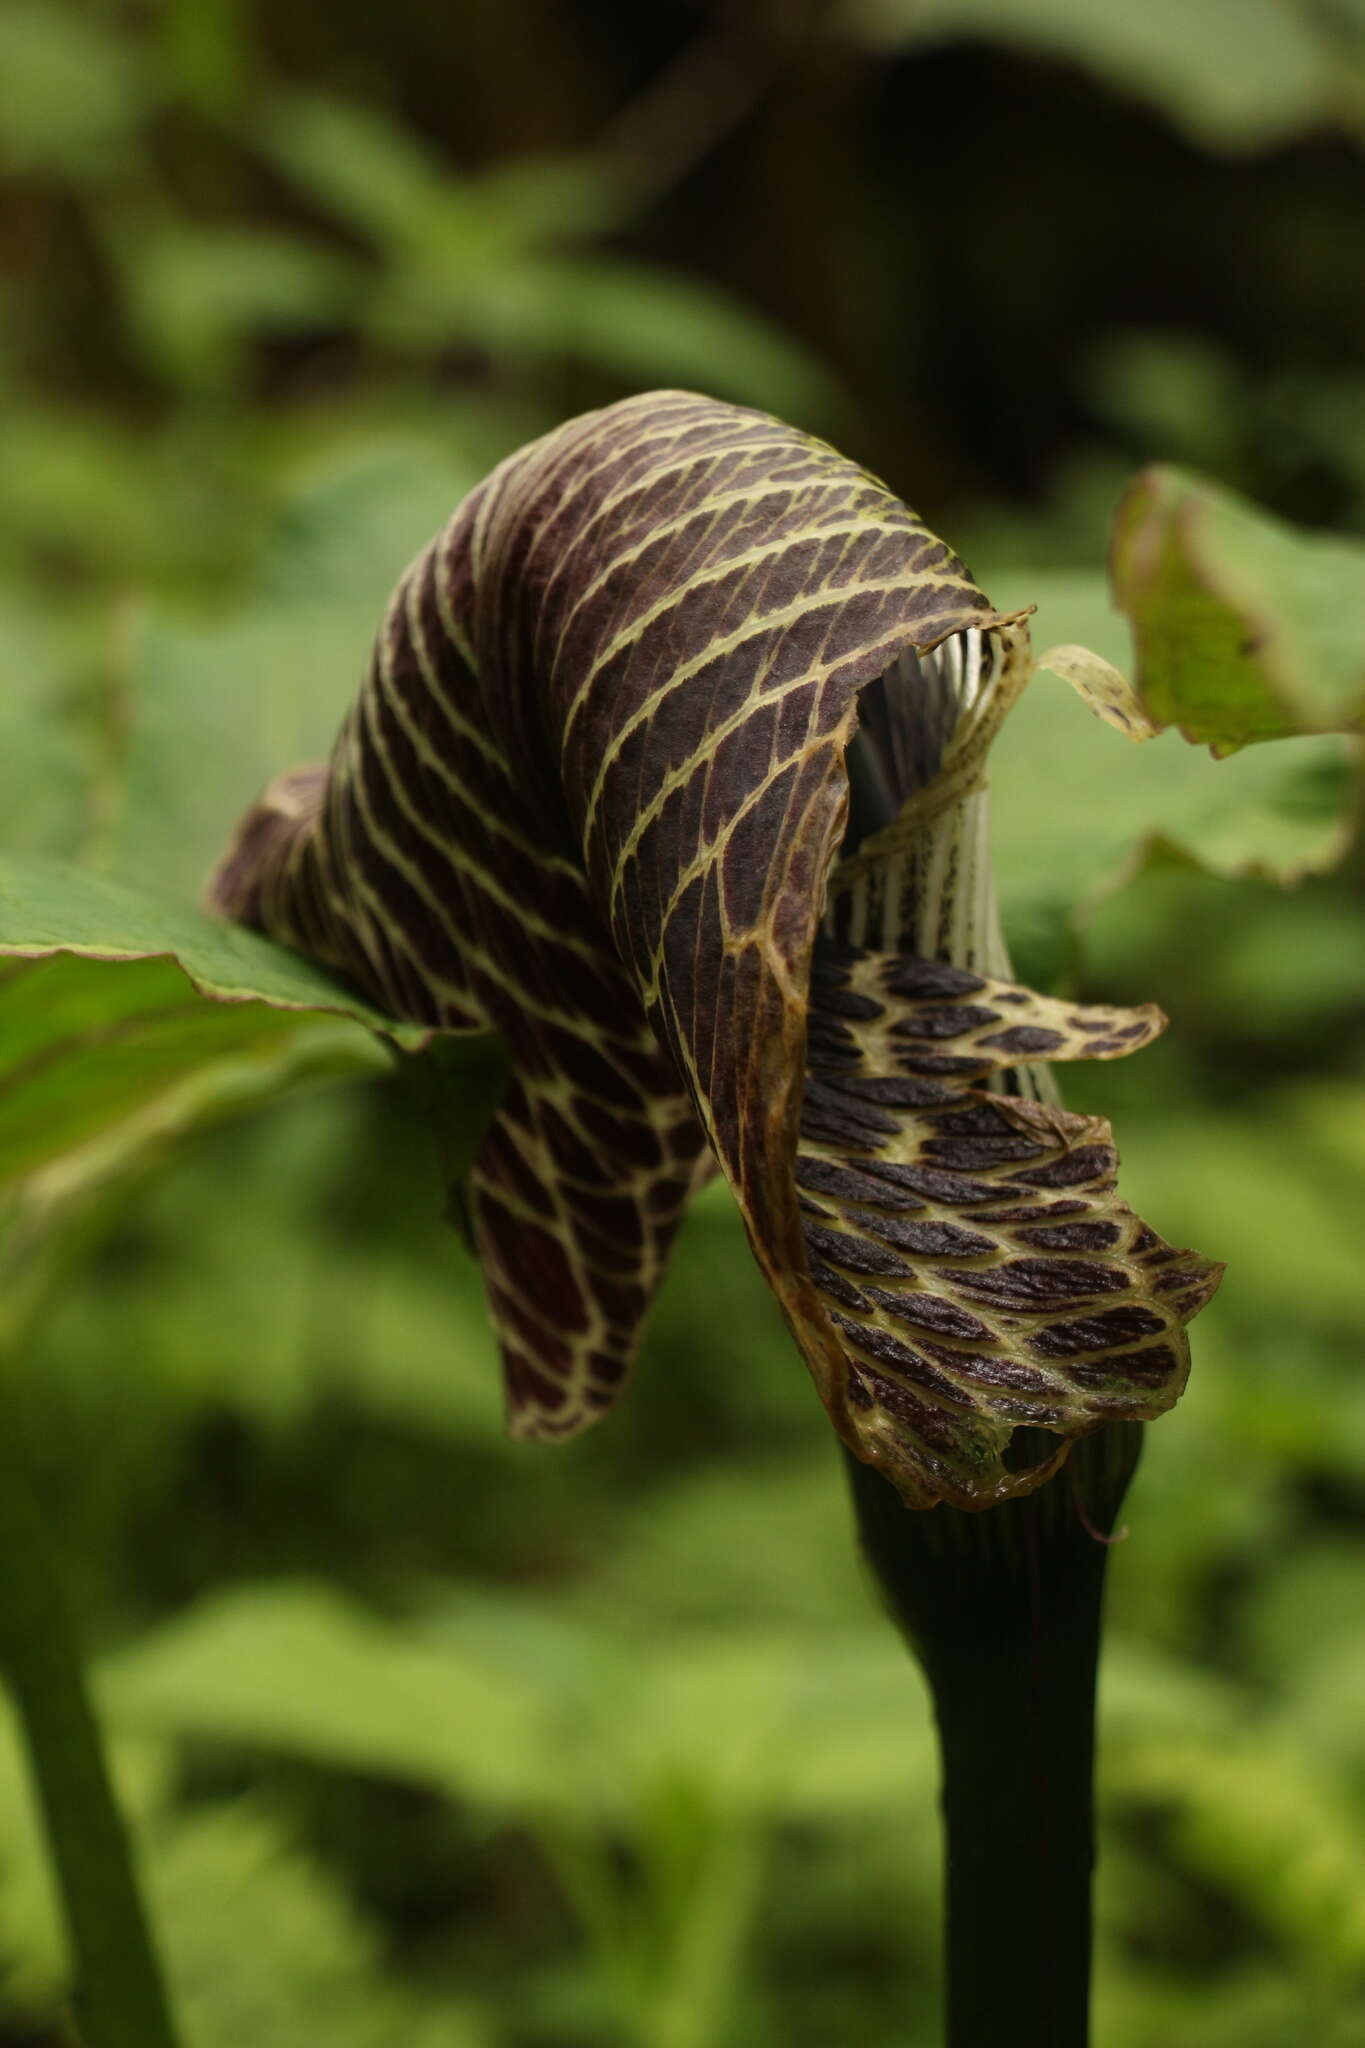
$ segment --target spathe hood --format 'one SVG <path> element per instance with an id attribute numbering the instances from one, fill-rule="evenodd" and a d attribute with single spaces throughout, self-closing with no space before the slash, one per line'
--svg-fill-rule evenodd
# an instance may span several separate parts
<path id="1" fill-rule="evenodd" d="M 882 891 L 880 922 L 839 914 L 850 796 L 846 760 L 864 694 L 893 674 L 863 745 L 899 797 L 941 645 L 991 649 L 990 689 L 939 751 L 953 801 L 979 790 L 990 723 L 1028 675 L 1022 615 L 998 615 L 958 560 L 885 486 L 823 444 L 764 415 L 683 393 L 657 393 L 586 415 L 512 456 L 466 501 L 401 582 L 329 768 L 285 776 L 245 819 L 210 884 L 213 904 L 345 973 L 394 1014 L 451 1031 L 498 1030 L 511 1052 L 512 1078 L 470 1175 L 469 1207 L 505 1361 L 511 1426 L 521 1436 L 569 1434 L 609 1405 L 625 1376 L 685 1200 L 714 1157 L 734 1189 L 752 1244 L 840 1435 L 917 1504 L 987 1505 L 1040 1482 L 1079 1435 L 1110 1415 L 1153 1415 L 1177 1397 L 1188 1364 L 1182 1327 L 1217 1275 L 1159 1242 L 1117 1200 L 1107 1129 L 981 1088 L 1026 1057 L 1110 1056 L 1150 1038 L 1158 1017 L 1050 1003 L 959 960 L 954 990 L 930 979 Z M 1014 1431 L 1030 1423 L 1051 1431 L 1048 1453 L 1011 1470 Z M 907 852 L 895 829 L 862 851 L 875 880 Z"/>

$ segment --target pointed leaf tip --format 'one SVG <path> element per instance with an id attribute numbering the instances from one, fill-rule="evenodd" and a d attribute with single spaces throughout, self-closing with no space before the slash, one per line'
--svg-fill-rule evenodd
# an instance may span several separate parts
<path id="1" fill-rule="evenodd" d="M 1095 716 L 1138 743 L 1155 737 L 1161 728 L 1150 719 L 1130 681 L 1107 660 L 1080 645 L 1065 644 L 1052 647 L 1038 657 L 1037 668 L 1049 671 L 1071 685 Z"/>

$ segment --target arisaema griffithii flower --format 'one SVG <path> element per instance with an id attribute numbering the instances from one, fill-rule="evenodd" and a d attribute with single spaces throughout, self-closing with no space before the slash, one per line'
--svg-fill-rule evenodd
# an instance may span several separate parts
<path id="1" fill-rule="evenodd" d="M 329 765 L 284 775 L 242 822 L 210 885 L 213 905 L 338 970 L 397 1018 L 506 1039 L 512 1077 L 470 1174 L 468 1206 L 503 1352 L 511 1429 L 522 1438 L 570 1435 L 617 1399 L 688 1197 L 717 1161 L 734 1191 L 754 1249 L 840 1437 L 916 1505 L 988 1506 L 1033 1488 L 1056 1469 L 1075 1439 L 1111 1418 L 1154 1417 L 1176 1401 L 1188 1369 L 1185 1325 L 1213 1291 L 1217 1270 L 1163 1242 L 1120 1201 L 1109 1127 L 1059 1108 L 1030 1063 L 1130 1053 L 1162 1027 L 1158 1011 L 1087 1007 L 1014 985 L 996 917 L 987 840 L 985 751 L 1031 668 L 1025 616 L 997 614 L 959 561 L 885 486 L 825 445 L 767 416 L 684 393 L 660 393 L 579 418 L 506 460 L 463 504 L 402 580 Z M 1038 832 L 1055 797 L 1040 790 Z"/>

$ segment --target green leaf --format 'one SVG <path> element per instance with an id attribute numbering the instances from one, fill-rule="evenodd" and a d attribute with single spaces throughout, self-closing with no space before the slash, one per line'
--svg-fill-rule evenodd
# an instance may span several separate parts
<path id="1" fill-rule="evenodd" d="M 1110 1747 L 1111 1777 L 1120 1796 L 1159 1803 L 1174 1810 L 1176 1852 L 1195 1870 L 1225 1887 L 1312 1968 L 1354 1979 L 1365 1964 L 1365 1854 L 1357 1812 L 1315 1758 L 1255 1725 L 1206 1741 L 1163 1735 L 1135 1741 L 1130 1751 Z"/>
<path id="2" fill-rule="evenodd" d="M 421 1044 L 426 1034 L 392 1020 L 341 986 L 322 970 L 255 933 L 212 918 L 188 906 L 158 900 L 98 874 L 56 862 L 0 856 L 0 956 L 33 960 L 64 952 L 102 961 L 174 960 L 196 991 L 221 1003 L 257 1002 L 281 1009 L 335 1012 L 406 1043 Z"/>
<path id="3" fill-rule="evenodd" d="M 65 956 L 0 971 L 0 1188 L 11 1186 L 53 1163 L 150 1117 L 161 1130 L 172 1099 L 187 1115 L 190 1101 L 179 1092 L 213 1068 L 217 1082 L 201 1086 L 193 1099 L 226 1085 L 228 1067 L 239 1087 L 255 1069 L 261 1086 L 282 1067 L 297 1067 L 301 1050 L 341 1068 L 365 1071 L 384 1063 L 369 1039 L 352 1027 L 253 1003 L 219 1007 L 195 996 L 176 967 L 163 960 L 136 961 L 119 972 Z"/>
<path id="4" fill-rule="evenodd" d="M 0 543 L 10 558 L 24 564 L 36 594 L 52 590 L 52 562 L 66 563 L 74 580 L 58 604 L 48 595 L 43 630 L 50 646 L 42 665 L 52 667 L 52 642 L 59 648 L 90 606 L 78 596 L 87 576 L 92 594 L 113 589 L 119 596 L 95 659 L 87 658 L 75 680 L 82 695 L 89 695 L 91 677 L 120 672 L 125 621 L 133 611 L 126 592 L 153 582 L 163 590 L 189 582 L 199 591 L 231 582 L 254 543 L 254 504 L 260 501 L 263 436 L 255 422 L 182 412 L 159 426 L 120 420 L 109 413 L 30 398 L 6 420 L 4 461 L 0 468 Z"/>
<path id="5" fill-rule="evenodd" d="M 368 1073 L 388 1065 L 371 1032 L 411 1045 L 422 1036 L 379 1015 L 316 969 L 260 937 L 214 921 L 186 906 L 160 903 L 102 877 L 46 861 L 0 858 L 0 1333 L 16 1333 L 57 1276 L 64 1233 L 93 1194 L 122 1179 L 174 1137 L 301 1083 L 342 1074 Z"/>
<path id="6" fill-rule="evenodd" d="M 436 212 L 445 207 L 448 225 L 455 229 L 468 187 L 450 166 L 377 109 L 318 94 L 275 94 L 266 104 L 254 138 L 277 165 L 318 206 L 383 245 L 404 245 L 420 234 Z"/>
<path id="7" fill-rule="evenodd" d="M 1139 474 L 1117 511 L 1111 567 L 1115 600 L 1133 624 L 1139 693 L 1152 717 L 1225 754 L 1255 741 L 1306 733 L 1358 730 L 1365 719 L 1365 543 L 1342 537 L 1299 533 L 1207 481 L 1159 466 Z"/>
<path id="8" fill-rule="evenodd" d="M 12 172 L 46 174 L 75 179 L 96 178 L 121 161 L 129 136 L 151 100 L 132 41 L 90 10 L 37 4 L 37 0 L 11 0 L 0 12 L 0 165 Z"/>
<path id="9" fill-rule="evenodd" d="M 484 1807 L 557 1805 L 576 1791 L 561 1768 L 545 1696 L 489 1655 L 466 1652 L 459 1644 L 436 1644 L 376 1621 L 325 1588 L 300 1585 L 251 1587 L 206 1598 L 189 1614 L 141 1640 L 109 1666 L 100 1692 L 114 1725 L 124 1731 L 231 1742 L 431 1786 Z"/>
<path id="10" fill-rule="evenodd" d="M 154 224 L 128 221 L 118 238 L 125 295 L 149 356 L 160 368 L 190 385 L 227 379 L 237 368 L 244 344 L 339 324 L 353 315 L 363 284 L 355 261 L 300 235 L 277 230 L 209 229 L 201 220 L 191 228 L 168 222 Z"/>
<path id="11" fill-rule="evenodd" d="M 249 1586 L 201 1600 L 192 1611 L 124 1651 L 104 1668 L 99 1696 L 119 1734 L 228 1743 L 420 1784 L 483 1809 L 528 1815 L 621 1816 L 659 1783 L 680 1778 L 749 1809 L 806 1816 L 852 1806 L 876 1809 L 890 1779 L 930 1778 L 930 1730 L 906 1722 L 907 1671 L 899 1644 L 868 1615 L 836 1630 L 837 1658 L 798 1630 L 699 1629 L 613 1657 L 601 1632 L 528 1603 L 463 1601 L 442 1625 L 401 1629 L 379 1621 L 319 1586 Z M 845 1738 L 850 1716 L 861 1719 L 862 1738 L 851 1750 Z M 609 1730 L 613 1766 L 601 1768 Z"/>
<path id="12" fill-rule="evenodd" d="M 373 334 L 392 348 L 444 352 L 457 338 L 506 362 L 575 357 L 634 383 L 681 382 L 801 416 L 831 417 L 840 401 L 829 375 L 809 352 L 754 311 L 699 279 L 614 257 L 586 244 L 635 211 L 639 202 L 605 160 L 588 154 L 532 159 L 474 177 L 464 176 L 375 112 L 307 95 L 281 101 L 262 127 L 263 146 L 289 177 L 373 244 L 385 267 L 367 313 Z"/>
<path id="13" fill-rule="evenodd" d="M 1048 954 L 1054 964 L 1072 919 L 1135 875 L 1154 857 L 1176 855 L 1220 876 L 1262 876 L 1285 883 L 1330 867 L 1346 850 L 1353 783 L 1351 743 L 1335 736 L 1303 737 L 1217 762 L 1169 732 L 1140 747 L 1126 742 L 1086 712 L 1062 683 L 1042 672 L 1012 712 L 991 752 L 991 779 L 996 870 L 1011 945 L 1030 963 Z M 1011 573 L 985 578 L 993 595 L 1005 608 L 1036 600 L 1035 644 L 1078 640 L 1121 667 L 1128 662 L 1128 636 L 1098 572 Z M 1040 809 L 1039 788 L 1047 788 L 1050 801 Z"/>
<path id="14" fill-rule="evenodd" d="M 95 835 L 111 876 L 11 854 L 0 855 L 0 957 L 0 1031 L 0 1186 L 23 1187 L 4 1217 L 1 1285 L 9 1319 L 39 1283 L 38 1264 L 53 1251 L 52 1225 L 71 1197 L 104 1188 L 174 1136 L 310 1080 L 387 1065 L 361 1024 L 412 1047 L 425 1035 L 384 1017 L 311 965 L 263 939 L 169 899 L 196 889 L 245 794 L 282 757 L 324 748 L 394 568 L 468 483 L 458 455 L 370 441 L 296 492 L 255 600 L 225 623 L 163 612 L 128 635 L 128 670 L 97 701 L 87 640 L 11 606 L 0 612 L 0 651 L 11 671 L 0 694 L 0 740 L 16 779 L 5 834 L 27 856 L 64 852 Z"/>
<path id="15" fill-rule="evenodd" d="M 184 2037 L 198 2048 L 294 2048 L 308 2040 L 341 2048 L 491 2048 L 491 2037 L 467 2005 L 425 2000 L 384 1967 L 379 1928 L 367 1920 L 332 1874 L 294 1840 L 294 1831 L 259 1804 L 245 1801 L 196 1811 L 158 1832 L 149 1888 Z"/>
<path id="16" fill-rule="evenodd" d="M 1217 1884 L 1284 1942 L 1300 1964 L 1325 1972 L 1358 1972 L 1365 1955 L 1365 1863 L 1356 1804 L 1345 1780 L 1330 1774 L 1330 1752 L 1303 1746 L 1302 1727 L 1285 1727 L 1244 1688 L 1184 1661 L 1166 1660 L 1152 1646 L 1119 1636 L 1106 1652 L 1102 1719 L 1108 1779 L 1118 1800 L 1155 1806 L 1168 1816 L 1171 1845 L 1180 1864 Z"/>
<path id="17" fill-rule="evenodd" d="M 137 1360 L 139 1429 L 151 1436 L 197 1407 L 233 1414 L 270 1434 L 301 1425 L 321 1396 L 414 1443 L 476 1446 L 493 1471 L 513 1465 L 517 1455 L 503 1434 L 500 1396 L 480 1277 L 439 1217 L 428 1133 L 413 1123 L 388 1076 L 348 1087 L 306 1086 L 301 1062 L 317 1040 L 339 1036 L 378 1059 L 374 1042 L 356 1026 L 256 1009 L 256 1014 L 299 1029 L 270 1062 L 251 1067 L 247 1058 L 215 1062 L 138 1118 L 31 1178 L 21 1191 L 24 1215 L 53 1187 L 121 1152 L 139 1121 L 167 1121 L 194 1092 L 212 1093 L 213 1107 L 232 1112 L 232 1127 L 208 1135 L 145 1175 L 143 1152 L 130 1160 L 137 1185 L 117 1188 L 116 1241 L 140 1246 L 140 1259 L 90 1258 L 83 1238 L 73 1246 L 78 1269 L 63 1258 L 61 1295 L 24 1334 L 29 1373 L 61 1407 L 53 1376 L 70 1374 L 85 1390 L 107 1389 L 108 1331 L 117 1327 L 121 1355 Z M 139 970 L 57 962 L 119 984 Z M 8 1313 L 13 1298 L 4 1238 L 0 1238 L 0 1299 Z M 240 1117 L 269 1091 L 269 1114 Z M 208 1341 L 185 1346 L 185 1330 L 204 1332 Z"/>
<path id="18" fill-rule="evenodd" d="M 595 255 L 541 257 L 484 277 L 455 313 L 476 340 L 499 356 L 524 354 L 533 359 L 563 353 L 598 366 L 632 383 L 669 382 L 709 391 L 795 416 L 828 419 L 840 400 L 829 375 L 815 357 L 757 313 L 700 280 L 658 267 Z"/>
<path id="19" fill-rule="evenodd" d="M 172 1757 L 168 1744 L 118 1739 L 111 1747 L 121 1801 L 137 1822 L 149 1895 L 178 2018 L 194 2048 L 288 2048 L 321 2037 L 333 2048 L 484 2048 L 489 2039 L 471 2006 L 426 1998 L 385 1966 L 378 1933 L 323 1864 L 300 1847 L 291 1829 L 253 1799 L 167 1813 Z M 0 1698 L 0 1956 L 4 1977 L 4 2018 L 43 2020 L 69 1987 L 69 1956 L 38 1815 L 14 1718 Z"/>

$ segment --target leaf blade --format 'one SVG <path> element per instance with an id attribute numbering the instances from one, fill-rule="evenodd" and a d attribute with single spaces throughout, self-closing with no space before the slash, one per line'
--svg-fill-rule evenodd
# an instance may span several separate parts
<path id="1" fill-rule="evenodd" d="M 1359 731 L 1365 721 L 1365 545 L 1341 536 L 1300 533 L 1204 479 L 1156 466 L 1138 474 L 1115 514 L 1111 565 L 1114 598 L 1133 626 L 1139 694 L 1158 725 L 1178 724 L 1186 737 L 1226 754 L 1258 741 L 1314 733 Z"/>
<path id="2" fill-rule="evenodd" d="M 276 1009 L 335 1012 L 410 1045 L 421 1043 L 425 1035 L 391 1018 L 312 964 L 260 935 L 210 917 L 190 906 L 164 901 L 99 874 L 56 861 L 0 855 L 0 957 L 35 961 L 61 952 L 107 963 L 170 959 L 199 994 L 219 1003 L 260 1003 Z"/>

